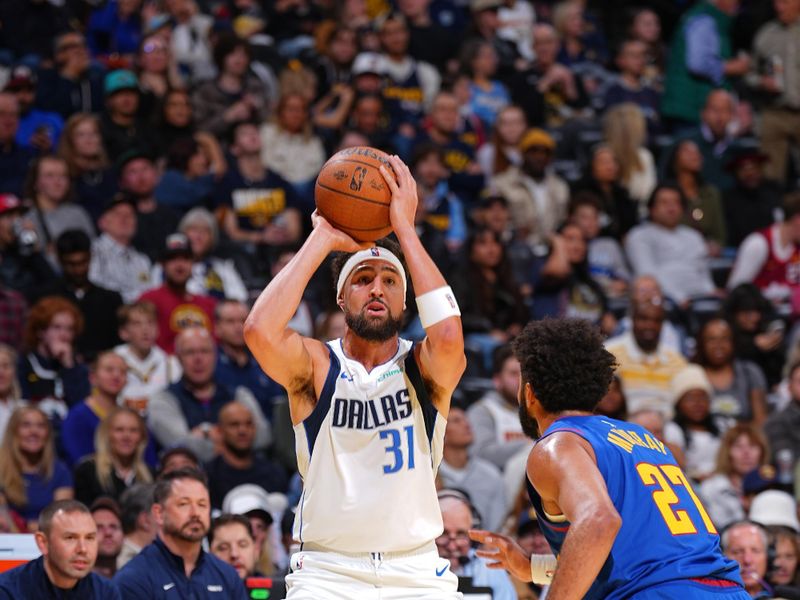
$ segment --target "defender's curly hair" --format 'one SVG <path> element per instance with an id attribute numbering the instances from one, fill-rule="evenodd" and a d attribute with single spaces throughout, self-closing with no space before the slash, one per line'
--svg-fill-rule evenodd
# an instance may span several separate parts
<path id="1" fill-rule="evenodd" d="M 515 353 L 520 362 L 523 382 L 530 384 L 537 398 L 547 412 L 554 413 L 571 410 L 592 412 L 608 390 L 616 366 L 615 357 L 604 348 L 602 336 L 597 328 L 589 322 L 579 319 L 547 319 L 539 321 L 530 322 L 512 344 Z"/>

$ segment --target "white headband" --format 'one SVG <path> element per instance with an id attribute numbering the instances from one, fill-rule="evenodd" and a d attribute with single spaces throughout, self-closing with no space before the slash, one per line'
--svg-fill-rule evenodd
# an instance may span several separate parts
<path id="1" fill-rule="evenodd" d="M 403 290 L 403 297 L 405 298 L 407 287 L 407 279 L 405 270 L 400 260 L 390 251 L 382 247 L 375 246 L 355 253 L 346 261 L 340 272 L 337 282 L 337 299 L 341 296 L 342 290 L 348 277 L 355 268 L 363 262 L 370 260 L 382 260 L 391 264 L 399 273 L 402 278 Z"/>

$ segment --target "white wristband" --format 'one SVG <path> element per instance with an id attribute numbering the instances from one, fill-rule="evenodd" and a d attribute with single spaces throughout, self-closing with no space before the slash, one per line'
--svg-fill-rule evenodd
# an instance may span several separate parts
<path id="1" fill-rule="evenodd" d="M 425 329 L 451 316 L 460 316 L 461 313 L 454 295 L 450 286 L 445 286 L 432 290 L 417 297 L 416 302 L 421 323 L 424 329 Z"/>
<path id="2" fill-rule="evenodd" d="M 551 583 L 557 567 L 557 560 L 554 555 L 534 554 L 531 557 L 531 574 L 533 583 L 539 585 L 548 585 Z"/>

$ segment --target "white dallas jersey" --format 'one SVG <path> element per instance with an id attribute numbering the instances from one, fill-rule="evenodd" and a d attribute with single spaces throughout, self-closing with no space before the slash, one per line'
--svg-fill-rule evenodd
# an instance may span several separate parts
<path id="1" fill-rule="evenodd" d="M 413 343 L 400 338 L 395 356 L 368 372 L 362 364 L 345 356 L 340 339 L 328 343 L 331 365 L 321 395 L 313 412 L 306 420 L 294 427 L 299 472 L 305 485 L 294 522 L 294 538 L 299 542 L 347 553 L 404 552 L 431 542 L 442 533 L 443 528 L 434 479 L 441 460 L 446 421 L 438 413 L 429 399 L 412 352 Z"/>

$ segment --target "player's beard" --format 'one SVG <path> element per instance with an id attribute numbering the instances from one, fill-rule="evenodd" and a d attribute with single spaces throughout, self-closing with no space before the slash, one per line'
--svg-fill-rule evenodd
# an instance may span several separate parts
<path id="1" fill-rule="evenodd" d="M 206 536 L 208 529 L 206 525 L 200 519 L 191 519 L 178 527 L 166 519 L 163 526 L 164 532 L 185 541 L 196 542 L 200 541 Z M 200 528 L 191 529 L 190 524 L 197 524 Z"/>
<path id="2" fill-rule="evenodd" d="M 538 439 L 540 435 L 537 422 L 535 420 L 528 412 L 527 406 L 520 390 L 520 396 L 518 399 L 518 410 L 520 423 L 523 431 L 527 436 L 534 440 Z"/>
<path id="3" fill-rule="evenodd" d="M 346 325 L 357 335 L 365 340 L 372 342 L 383 342 L 388 340 L 400 332 L 402 322 L 402 318 L 394 318 L 389 311 L 387 306 L 387 316 L 384 320 L 380 321 L 368 318 L 363 312 L 359 313 L 345 312 Z"/>

